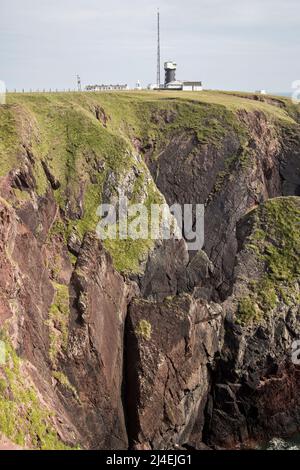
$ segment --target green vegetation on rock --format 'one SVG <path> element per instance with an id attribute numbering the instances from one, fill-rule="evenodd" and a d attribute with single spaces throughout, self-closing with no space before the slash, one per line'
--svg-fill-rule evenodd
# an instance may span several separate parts
<path id="1" fill-rule="evenodd" d="M 53 373 L 53 377 L 64 387 L 71 392 L 76 400 L 80 402 L 79 396 L 76 389 L 70 382 L 68 378 L 63 372 L 59 371 L 54 371 Z"/>
<path id="2" fill-rule="evenodd" d="M 239 322 L 243 323 L 247 323 L 251 321 L 255 321 L 260 320 L 261 316 L 261 312 L 258 306 L 252 298 L 248 297 L 244 297 L 239 301 L 238 308 L 238 318 Z"/>
<path id="3" fill-rule="evenodd" d="M 20 141 L 20 137 L 18 133 L 17 125 L 15 115 L 16 107 L 4 106 L 0 106 L 0 176 L 5 176 L 9 170 L 17 164 L 17 158 L 19 149 Z"/>
<path id="4" fill-rule="evenodd" d="M 247 242 L 247 246 L 263 267 L 263 272 L 260 280 L 249 282 L 249 293 L 248 297 L 240 299 L 238 310 L 238 320 L 243 323 L 264 318 L 264 316 L 270 314 L 281 301 L 289 305 L 298 305 L 300 300 L 300 294 L 297 286 L 300 276 L 299 254 L 300 250 L 300 197 L 281 197 L 268 200 L 249 215 L 253 221 L 253 231 Z"/>
<path id="5" fill-rule="evenodd" d="M 102 202 L 106 202 L 118 195 L 118 189 L 130 171 L 135 167 L 136 175 L 132 196 L 136 200 L 142 199 L 144 191 L 148 192 L 148 199 L 158 200 L 161 196 L 155 185 L 151 186 L 144 183 L 152 178 L 145 164 L 137 158 L 140 149 L 151 148 L 151 155 L 154 160 L 172 139 L 182 133 L 195 136 L 199 145 L 209 144 L 218 148 L 229 133 L 235 133 L 240 140 L 242 152 L 226 163 L 226 168 L 220 173 L 215 190 L 223 184 L 230 173 L 232 164 L 248 165 L 251 161 L 248 145 L 248 127 L 239 117 L 240 110 L 259 111 L 265 114 L 272 123 L 279 122 L 291 130 L 296 124 L 297 114 L 292 105 L 285 100 L 256 100 L 247 95 L 205 91 L 197 93 L 186 92 L 58 93 L 36 93 L 8 94 L 7 105 L 0 107 L 0 176 L 19 166 L 25 151 L 29 149 L 35 163 L 32 168 L 36 183 L 35 193 L 43 196 L 49 187 L 45 166 L 58 184 L 54 191 L 55 199 L 59 204 L 66 235 L 75 230 L 81 238 L 90 230 L 95 230 L 98 222 L 97 209 Z M 117 269 L 128 272 L 139 272 L 140 262 L 151 248 L 151 243 L 130 240 L 126 242 L 111 241 L 105 245 L 111 254 Z M 26 203 L 31 196 L 28 192 L 16 190 L 15 194 L 20 204 Z M 106 187 L 111 177 L 111 184 L 105 197 Z"/>
<path id="6" fill-rule="evenodd" d="M 150 340 L 151 339 L 152 327 L 150 323 L 147 320 L 143 319 L 141 320 L 140 320 L 138 325 L 135 330 L 136 334 L 140 336 L 146 340 Z"/>
<path id="7" fill-rule="evenodd" d="M 2 330 L 0 334 L 0 339 L 5 343 L 6 351 L 6 361 L 4 365 L 0 367 L 0 374 L 1 378 L 0 387 L 0 431 L 15 443 L 21 446 L 44 450 L 66 450 L 71 448 L 62 443 L 55 430 L 52 422 L 53 414 L 40 403 L 39 399 L 34 387 L 26 377 L 21 359 L 17 355 L 8 338 L 6 333 Z"/>
<path id="8" fill-rule="evenodd" d="M 49 354 L 53 367 L 56 368 L 58 354 L 66 348 L 68 339 L 69 306 L 69 293 L 68 286 L 56 283 L 54 283 L 55 293 L 54 301 L 50 308 L 48 320 L 45 322 L 49 328 L 49 333 L 50 345 Z"/>

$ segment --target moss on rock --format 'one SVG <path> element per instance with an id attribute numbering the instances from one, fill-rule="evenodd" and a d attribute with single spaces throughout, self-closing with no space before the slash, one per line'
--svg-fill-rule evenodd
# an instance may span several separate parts
<path id="1" fill-rule="evenodd" d="M 77 391 L 75 387 L 71 384 L 68 378 L 63 372 L 59 371 L 54 371 L 53 373 L 53 377 L 64 387 L 72 393 L 75 399 L 79 402 L 80 402 L 79 396 Z"/>
<path id="2" fill-rule="evenodd" d="M 54 301 L 49 310 L 49 317 L 46 323 L 49 328 L 49 336 L 50 344 L 49 355 L 53 367 L 56 367 L 58 354 L 66 348 L 68 339 L 69 306 L 69 291 L 68 286 L 56 283 L 54 283 L 55 293 Z"/>
<path id="3" fill-rule="evenodd" d="M 17 355 L 8 338 L 6 333 L 2 330 L 0 334 L 1 340 L 4 341 L 6 349 L 6 361 L 4 365 L 0 367 L 0 372 L 2 385 L 0 389 L 0 431 L 15 443 L 23 447 L 44 450 L 66 450 L 71 448 L 62 442 L 54 428 L 53 422 L 53 413 L 40 403 L 37 393 L 33 385 L 26 381 L 26 375 L 24 374 L 22 361 Z"/>
<path id="4" fill-rule="evenodd" d="M 138 335 L 145 339 L 145 340 L 149 340 L 151 339 L 152 327 L 150 323 L 147 320 L 143 319 L 141 320 L 140 320 L 138 325 L 135 331 L 137 335 Z"/>
<path id="5" fill-rule="evenodd" d="M 249 283 L 249 298 L 239 300 L 238 315 L 238 320 L 246 323 L 252 320 L 258 320 L 271 313 L 281 301 L 290 305 L 299 303 L 299 294 L 295 285 L 299 281 L 300 273 L 299 257 L 300 249 L 300 197 L 279 197 L 267 201 L 259 207 L 250 215 L 253 225 L 252 233 L 247 240 L 246 249 L 250 249 L 253 254 L 257 259 L 258 263 L 262 264 L 264 271 L 261 275 L 260 279 Z"/>

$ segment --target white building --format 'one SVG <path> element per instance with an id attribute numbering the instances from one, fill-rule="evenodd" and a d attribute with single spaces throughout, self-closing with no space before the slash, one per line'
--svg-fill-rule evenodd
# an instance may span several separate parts
<path id="1" fill-rule="evenodd" d="M 183 86 L 183 91 L 202 91 L 203 89 L 202 82 L 200 81 L 184 81 L 182 82 Z"/>
<path id="2" fill-rule="evenodd" d="M 123 91 L 128 89 L 128 88 L 127 84 L 123 85 L 124 84 L 108 84 L 110 85 L 103 84 L 99 85 L 95 84 L 97 85 L 87 85 L 85 88 L 86 91 Z"/>
<path id="3" fill-rule="evenodd" d="M 254 93 L 258 94 L 265 95 L 267 94 L 267 91 L 263 89 L 262 90 L 258 90 Z"/>

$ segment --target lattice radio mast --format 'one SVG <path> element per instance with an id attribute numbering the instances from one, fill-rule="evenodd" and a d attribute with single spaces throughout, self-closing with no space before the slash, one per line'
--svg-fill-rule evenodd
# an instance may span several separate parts
<path id="1" fill-rule="evenodd" d="M 160 15 L 159 10 L 158 8 L 157 15 L 157 86 L 159 89 L 160 85 Z"/>
<path id="2" fill-rule="evenodd" d="M 79 75 L 77 73 L 76 77 L 77 79 L 77 88 L 80 93 L 82 91 L 81 84 L 81 79 Z"/>

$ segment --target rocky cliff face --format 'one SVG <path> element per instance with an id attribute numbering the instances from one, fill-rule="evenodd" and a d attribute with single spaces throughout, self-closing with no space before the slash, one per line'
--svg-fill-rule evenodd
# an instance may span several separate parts
<path id="1" fill-rule="evenodd" d="M 287 101 L 268 97 L 260 101 L 249 95 L 237 96 L 224 93 L 180 94 L 115 94 L 10 95 L 8 105 L 0 107 L 0 345 L 5 354 L 0 367 L 0 441 L 4 446 L 44 449 L 80 448 L 123 449 L 153 449 L 233 447 L 261 442 L 271 437 L 292 434 L 300 429 L 299 367 L 291 362 L 292 343 L 300 336 L 299 310 L 300 132 L 298 110 Z M 185 240 L 98 240 L 95 231 L 98 222 L 97 207 L 102 202 L 116 203 L 119 196 L 126 196 L 130 202 L 141 202 L 148 208 L 154 203 L 205 204 L 205 241 L 202 251 L 188 252 Z"/>
<path id="2" fill-rule="evenodd" d="M 274 198 L 242 218 L 238 225 L 237 238 L 240 246 L 235 266 L 233 294 L 222 304 L 226 314 L 224 344 L 214 372 L 214 378 L 207 409 L 206 432 L 208 442 L 223 446 L 230 446 L 258 438 L 262 441 L 267 440 L 270 435 L 287 436 L 296 432 L 299 428 L 299 392 L 300 368 L 292 363 L 293 342 L 299 339 L 299 241 L 300 202 L 298 197 Z"/>
<path id="3" fill-rule="evenodd" d="M 184 295 L 154 303 L 143 300 L 137 300 L 132 303 L 127 319 L 126 354 L 126 380 L 125 399 L 131 445 L 138 449 L 165 449 L 179 447 L 190 442 L 192 430 L 197 422 L 200 432 L 197 436 L 197 442 L 201 443 L 201 431 L 204 421 L 204 410 L 210 383 L 209 372 L 214 356 L 219 349 L 222 336 L 222 310 L 220 306 L 197 300 L 188 295 Z"/>

